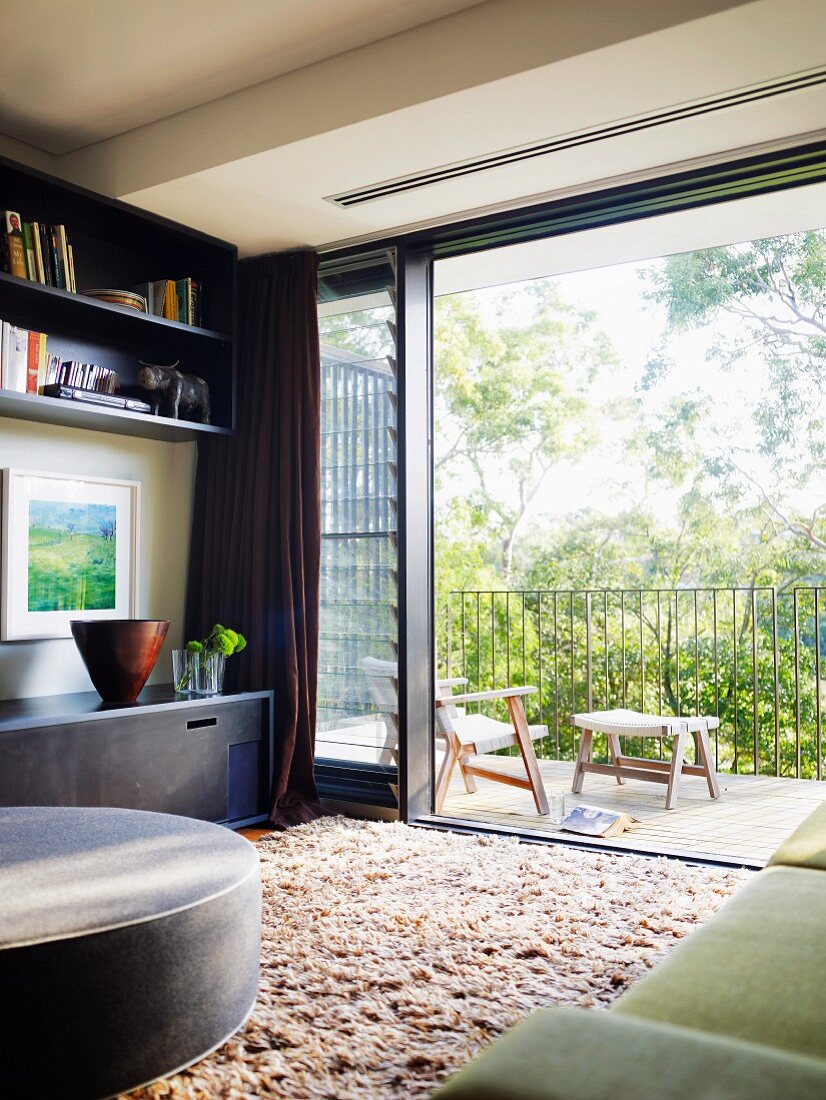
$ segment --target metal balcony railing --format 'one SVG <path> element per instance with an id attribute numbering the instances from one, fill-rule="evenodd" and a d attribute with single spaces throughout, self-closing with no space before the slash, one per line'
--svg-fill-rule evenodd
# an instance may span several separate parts
<path id="1" fill-rule="evenodd" d="M 618 707 L 671 715 L 715 714 L 721 719 L 715 740 L 716 767 L 723 772 L 822 779 L 823 724 L 821 660 L 826 648 L 822 625 L 824 588 L 804 586 L 786 590 L 766 587 L 526 591 L 453 591 L 440 617 L 437 653 L 443 675 L 467 677 L 471 691 L 517 684 L 534 684 L 538 693 L 526 698 L 531 723 L 548 725 L 548 736 L 535 745 L 541 759 L 573 760 L 576 750 L 576 734 L 567 721 L 570 713 Z M 663 751 L 659 743 L 629 741 L 628 752 L 637 755 Z"/>

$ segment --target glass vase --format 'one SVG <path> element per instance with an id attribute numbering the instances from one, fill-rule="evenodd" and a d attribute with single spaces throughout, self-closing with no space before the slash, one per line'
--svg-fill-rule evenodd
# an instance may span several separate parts
<path id="1" fill-rule="evenodd" d="M 225 662 L 224 654 L 211 653 L 198 655 L 194 681 L 195 685 L 194 693 L 198 695 L 207 695 L 218 694 L 222 691 Z"/>
<path id="2" fill-rule="evenodd" d="M 195 689 L 196 664 L 193 656 L 185 649 L 172 649 L 173 686 L 176 693 L 183 694 L 192 694 Z"/>

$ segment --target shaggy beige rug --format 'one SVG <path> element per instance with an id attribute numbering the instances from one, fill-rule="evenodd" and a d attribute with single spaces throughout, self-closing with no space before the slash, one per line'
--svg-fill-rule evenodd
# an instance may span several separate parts
<path id="1" fill-rule="evenodd" d="M 678 862 L 415 829 L 402 825 L 329 818 L 259 840 L 265 895 L 261 993 L 253 1014 L 243 1031 L 193 1068 L 132 1094 L 133 1100 L 176 1100 L 280 1098 L 287 1100 L 381 1100 L 428 1097 L 436 1085 L 504 1030 L 534 1008 L 551 1005 L 607 1006 L 745 882 L 749 872 L 684 865 Z"/>

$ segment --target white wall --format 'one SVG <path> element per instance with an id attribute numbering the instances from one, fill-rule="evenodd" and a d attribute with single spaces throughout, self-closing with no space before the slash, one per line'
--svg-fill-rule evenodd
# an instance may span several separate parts
<path id="1" fill-rule="evenodd" d="M 183 622 L 196 455 L 195 443 L 170 443 L 0 418 L 0 466 L 83 475 L 87 474 L 138 481 L 141 486 L 140 543 L 140 580 L 138 618 L 170 619 L 170 631 L 149 682 L 171 681 L 171 649 L 183 642 Z M 0 642 L 0 698 L 14 698 L 94 690 L 72 639 L 32 642 Z"/>

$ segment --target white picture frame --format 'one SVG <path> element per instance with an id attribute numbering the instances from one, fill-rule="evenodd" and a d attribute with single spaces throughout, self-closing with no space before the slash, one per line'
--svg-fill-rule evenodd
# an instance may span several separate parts
<path id="1" fill-rule="evenodd" d="M 140 488 L 139 482 L 7 468 L 3 469 L 0 592 L 0 641 L 15 641 L 71 637 L 70 622 L 76 620 L 135 618 L 138 606 Z"/>

